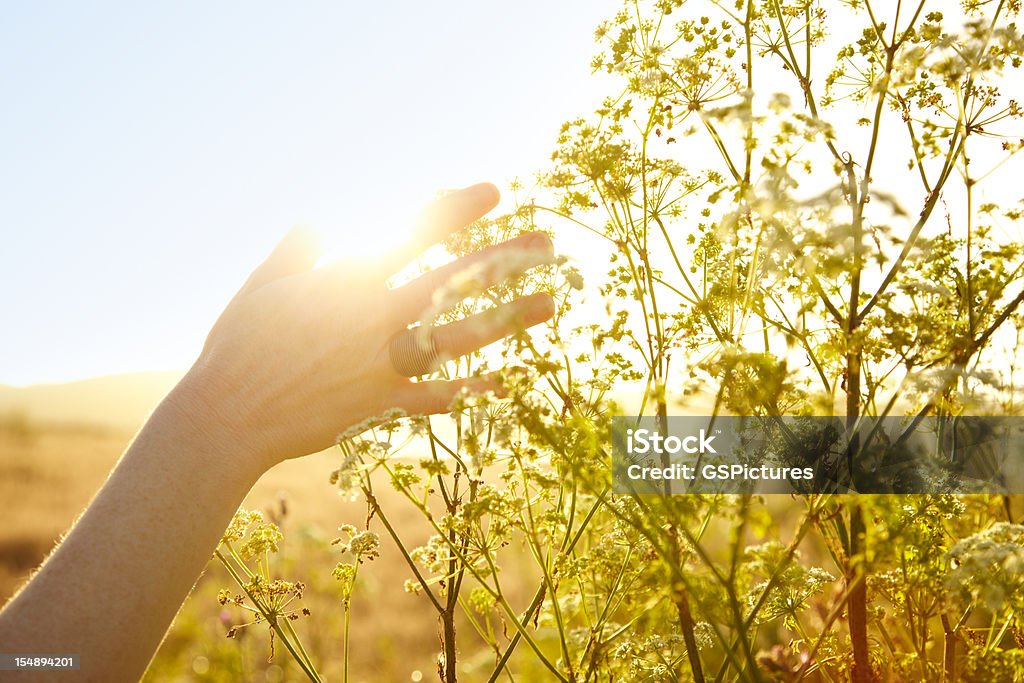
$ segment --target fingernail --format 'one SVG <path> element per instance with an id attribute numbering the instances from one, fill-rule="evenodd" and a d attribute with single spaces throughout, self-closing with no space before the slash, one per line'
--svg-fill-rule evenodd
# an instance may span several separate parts
<path id="1" fill-rule="evenodd" d="M 525 247 L 532 249 L 545 249 L 553 247 L 550 237 L 545 232 L 535 232 L 533 233 L 527 233 L 524 237 Z"/>
<path id="2" fill-rule="evenodd" d="M 482 200 L 485 199 L 490 199 L 493 203 L 497 203 L 500 198 L 500 192 L 494 184 L 487 182 L 482 182 L 463 188 L 463 192 L 470 194 L 475 198 Z"/>

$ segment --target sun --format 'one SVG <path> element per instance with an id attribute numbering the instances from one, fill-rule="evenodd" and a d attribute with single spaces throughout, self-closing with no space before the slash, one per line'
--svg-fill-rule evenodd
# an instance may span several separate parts
<path id="1" fill-rule="evenodd" d="M 379 226 L 366 227 L 362 226 L 350 226 L 343 229 L 325 229 L 321 227 L 317 229 L 322 239 L 322 250 L 317 265 L 320 266 L 339 261 L 364 261 L 381 259 L 398 242 L 400 231 L 394 228 Z"/>
<path id="2" fill-rule="evenodd" d="M 357 261 L 361 262 L 378 260 L 411 238 L 419 209 L 404 206 L 376 207 L 370 215 L 361 215 L 349 216 L 333 225 L 318 225 L 315 230 L 320 234 L 322 242 L 322 251 L 317 266 L 339 261 Z"/>

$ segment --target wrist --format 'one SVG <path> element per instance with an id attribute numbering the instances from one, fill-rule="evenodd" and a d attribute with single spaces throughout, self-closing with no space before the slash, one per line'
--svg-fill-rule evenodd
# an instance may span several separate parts
<path id="1" fill-rule="evenodd" d="M 160 404 L 147 424 L 147 429 L 153 422 L 168 429 L 182 447 L 199 456 L 199 466 L 209 467 L 223 475 L 254 483 L 270 466 L 252 445 L 247 445 L 248 434 L 228 404 L 215 391 L 216 384 L 202 372 L 193 368 L 171 391 Z"/>

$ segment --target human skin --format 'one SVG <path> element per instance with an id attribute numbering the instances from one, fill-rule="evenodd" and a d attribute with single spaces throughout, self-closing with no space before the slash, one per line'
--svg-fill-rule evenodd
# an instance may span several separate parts
<path id="1" fill-rule="evenodd" d="M 450 277 L 496 258 L 521 264 L 517 271 L 550 261 L 552 246 L 544 234 L 532 233 L 454 262 L 432 277 L 423 277 L 391 290 L 385 280 L 431 244 L 485 214 L 497 204 L 498 194 L 493 185 L 480 184 L 447 195 L 426 209 L 413 239 L 376 264 L 337 264 L 313 270 L 317 254 L 309 234 L 294 230 L 252 275 L 219 318 L 194 366 L 154 411 L 70 532 L 20 592 L 0 612 L 0 652 L 10 654 L 78 654 L 82 668 L 76 671 L 2 672 L 4 681 L 133 681 L 140 678 L 238 506 L 257 479 L 275 463 L 331 447 L 346 429 L 395 407 L 414 415 L 444 412 L 460 392 L 499 389 L 496 379 L 412 381 L 395 373 L 388 356 L 388 340 L 429 310 L 436 287 Z M 441 357 L 457 357 L 553 316 L 553 301 L 546 295 L 530 295 L 485 314 L 438 328 L 437 344 Z M 480 287 L 510 274 L 484 268 Z"/>

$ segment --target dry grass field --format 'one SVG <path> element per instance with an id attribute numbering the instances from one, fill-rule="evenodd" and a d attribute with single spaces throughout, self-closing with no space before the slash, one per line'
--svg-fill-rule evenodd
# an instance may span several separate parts
<path id="1" fill-rule="evenodd" d="M 40 426 L 19 418 L 0 422 L 0 499 L 4 508 L 0 534 L 0 604 L 10 598 L 51 549 L 93 495 L 131 438 L 129 431 L 79 425 Z M 314 614 L 295 625 L 326 680 L 340 680 L 343 610 L 338 589 L 330 571 L 342 557 L 330 544 L 340 523 L 365 524 L 366 504 L 339 496 L 326 481 L 335 461 L 330 451 L 280 465 L 259 480 L 244 506 L 279 515 L 283 499 L 287 513 L 280 523 L 286 537 L 276 567 L 282 577 L 307 583 L 305 602 Z M 392 544 L 384 538 L 381 558 L 362 568 L 353 601 L 351 660 L 352 681 L 395 681 L 434 680 L 438 647 L 437 620 L 425 598 L 404 592 L 403 583 L 411 575 Z M 270 663 L 268 630 L 261 625 L 242 629 L 236 639 L 225 638 L 228 627 L 245 621 L 240 610 L 226 611 L 215 601 L 218 589 L 232 587 L 226 574 L 216 562 L 211 562 L 178 616 L 146 678 L 153 681 L 296 681 L 304 679 L 281 646 Z M 382 489 L 381 500 L 412 548 L 428 538 L 413 509 Z M 474 660 L 485 666 L 494 660 L 488 652 L 461 651 L 463 670 L 471 681 Z M 464 636 L 471 636 L 469 624 L 463 623 Z M 516 576 L 508 576 L 509 586 L 515 586 Z M 370 526 L 383 534 L 378 522 Z"/>

